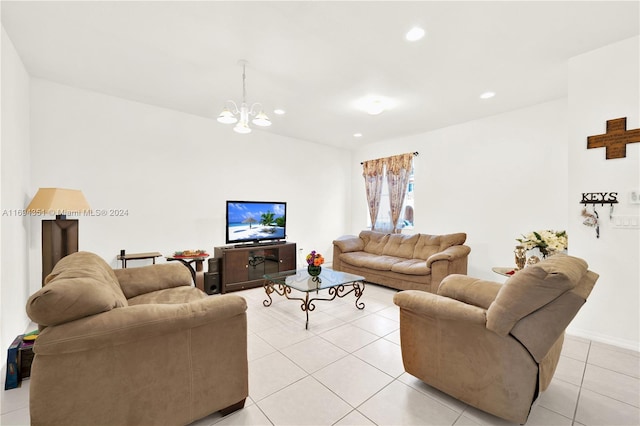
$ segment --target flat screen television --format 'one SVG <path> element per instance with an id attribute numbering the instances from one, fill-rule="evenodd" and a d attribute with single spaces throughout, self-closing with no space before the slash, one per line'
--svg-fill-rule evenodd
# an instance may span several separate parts
<path id="1" fill-rule="evenodd" d="M 226 244 L 243 243 L 258 243 L 268 241 L 284 240 L 286 236 L 286 202 L 246 201 L 226 201 Z"/>

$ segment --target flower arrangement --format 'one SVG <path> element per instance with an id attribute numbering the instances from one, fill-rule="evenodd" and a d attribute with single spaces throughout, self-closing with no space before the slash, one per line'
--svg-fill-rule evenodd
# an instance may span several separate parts
<path id="1" fill-rule="evenodd" d="M 309 266 L 319 266 L 323 264 L 324 262 L 324 257 L 319 253 L 318 253 L 314 250 L 306 256 L 306 261 Z"/>
<path id="2" fill-rule="evenodd" d="M 194 250 L 190 250 L 178 251 L 174 252 L 174 256 L 190 257 L 203 256 L 206 254 L 206 250 L 198 249 Z"/>
<path id="3" fill-rule="evenodd" d="M 567 249 L 568 245 L 568 236 L 566 231 L 542 230 L 539 231 L 535 231 L 522 235 L 523 238 L 515 239 L 522 244 L 526 250 L 530 250 L 535 248 L 539 249 L 543 257 L 547 257 L 550 251 L 554 251 L 558 252 Z"/>

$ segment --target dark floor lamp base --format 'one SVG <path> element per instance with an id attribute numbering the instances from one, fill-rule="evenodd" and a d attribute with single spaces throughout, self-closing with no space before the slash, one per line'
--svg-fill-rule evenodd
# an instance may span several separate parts
<path id="1" fill-rule="evenodd" d="M 79 225 L 77 219 L 57 219 L 53 220 L 42 220 L 42 283 L 44 286 L 44 281 L 47 275 L 49 275 L 56 263 L 61 259 L 67 255 L 78 251 L 78 235 Z"/>

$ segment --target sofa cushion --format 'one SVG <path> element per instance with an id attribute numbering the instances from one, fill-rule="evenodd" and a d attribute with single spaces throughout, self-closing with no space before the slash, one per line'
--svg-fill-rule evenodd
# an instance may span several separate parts
<path id="1" fill-rule="evenodd" d="M 416 234 L 420 236 L 414 248 L 413 258 L 418 259 L 426 260 L 432 255 L 440 251 L 441 240 L 441 236 L 436 235 L 422 234 Z"/>
<path id="2" fill-rule="evenodd" d="M 42 326 L 49 326 L 63 323 L 110 310 L 117 307 L 127 306 L 127 301 L 120 288 L 112 269 L 104 260 L 95 254 L 87 252 L 77 252 L 63 258 L 56 264 L 51 273 L 46 277 L 44 287 L 32 295 L 27 302 L 27 313 L 32 320 Z"/>
<path id="3" fill-rule="evenodd" d="M 413 256 L 415 246 L 419 238 L 419 234 L 411 235 L 393 234 L 389 236 L 388 240 L 383 249 L 382 255 L 386 255 L 405 258 L 410 260 Z"/>
<path id="4" fill-rule="evenodd" d="M 139 295 L 169 288 L 181 286 L 191 286 L 192 282 L 192 277 L 189 269 L 180 263 L 176 262 L 169 262 L 162 264 L 157 264 L 133 268 L 116 269 L 114 271 L 124 295 L 129 299 Z"/>
<path id="5" fill-rule="evenodd" d="M 45 279 L 45 285 L 60 278 L 81 277 L 91 277 L 103 282 L 103 285 L 110 289 L 113 293 L 114 297 L 120 302 L 120 306 L 127 306 L 126 298 L 120 287 L 119 282 L 112 268 L 99 256 L 93 253 L 80 251 L 69 255 L 58 261 L 51 272 Z"/>
<path id="6" fill-rule="evenodd" d="M 431 268 L 426 266 L 426 261 L 421 259 L 406 259 L 396 263 L 391 266 L 391 271 L 411 275 L 427 275 L 431 273 Z"/>
<path id="7" fill-rule="evenodd" d="M 183 286 L 173 288 L 169 288 L 138 295 L 128 300 L 129 305 L 148 304 L 175 304 L 186 303 L 208 297 L 207 294 L 194 287 Z"/>
<path id="8" fill-rule="evenodd" d="M 466 233 L 454 233 L 452 234 L 435 235 L 423 234 L 418 234 L 420 236 L 415 246 L 414 252 L 412 257 L 425 260 L 434 254 L 442 251 L 454 245 L 462 245 L 466 240 Z"/>
<path id="9" fill-rule="evenodd" d="M 440 236 L 440 246 L 438 251 L 442 251 L 452 246 L 457 245 L 461 245 L 465 243 L 466 239 L 466 233 L 455 233 L 451 234 L 445 234 Z"/>
<path id="10" fill-rule="evenodd" d="M 389 238 L 389 234 L 386 234 L 374 231 L 361 231 L 360 236 L 364 242 L 364 252 L 365 252 L 377 255 L 382 255 L 385 246 Z"/>
<path id="11" fill-rule="evenodd" d="M 584 260 L 562 254 L 558 254 L 539 263 L 528 267 L 518 272 L 508 279 L 498 293 L 495 300 L 490 306 L 487 312 L 487 328 L 503 336 L 508 334 L 519 320 L 541 308 L 576 286 L 587 272 L 588 265 Z"/>
<path id="12" fill-rule="evenodd" d="M 363 252 L 351 252 L 349 253 L 344 253 L 340 255 L 340 260 L 345 263 L 358 267 L 367 268 L 374 270 L 389 271 L 394 264 L 402 260 L 400 258 L 389 256 L 379 255 Z"/>
<path id="13" fill-rule="evenodd" d="M 102 281 L 93 277 L 63 277 L 64 272 L 59 278 L 46 285 L 28 299 L 26 308 L 28 316 L 36 323 L 42 326 L 53 326 L 107 311 L 119 307 L 125 306 Z"/>

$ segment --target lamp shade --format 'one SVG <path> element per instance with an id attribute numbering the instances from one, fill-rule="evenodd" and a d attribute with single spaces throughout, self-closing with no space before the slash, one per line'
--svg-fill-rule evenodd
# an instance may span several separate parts
<path id="1" fill-rule="evenodd" d="M 246 134 L 251 133 L 251 129 L 247 124 L 247 123 L 241 121 L 235 126 L 234 126 L 233 130 L 238 133 L 242 134 Z"/>
<path id="2" fill-rule="evenodd" d="M 90 207 L 81 190 L 57 188 L 40 188 L 27 207 L 27 212 L 40 214 L 57 215 L 77 214 L 90 210 Z"/>
<path id="3" fill-rule="evenodd" d="M 252 123 L 257 125 L 260 126 L 266 127 L 271 126 L 271 122 L 267 115 L 262 111 L 260 111 L 252 121 Z"/>
<path id="4" fill-rule="evenodd" d="M 217 121 L 224 124 L 233 124 L 237 122 L 238 121 L 236 117 L 234 115 L 229 109 L 225 107 L 219 116 L 218 115 Z"/>

